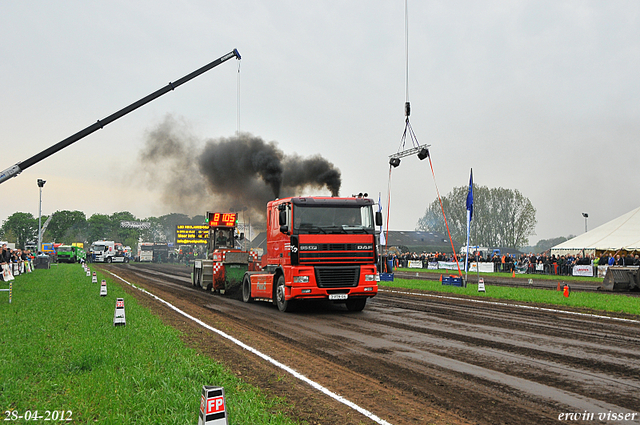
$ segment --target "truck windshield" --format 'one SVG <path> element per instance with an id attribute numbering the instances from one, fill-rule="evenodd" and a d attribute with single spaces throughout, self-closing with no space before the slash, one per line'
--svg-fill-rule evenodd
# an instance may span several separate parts
<path id="1" fill-rule="evenodd" d="M 293 233 L 374 233 L 374 225 L 371 205 L 359 206 L 332 206 L 328 207 L 322 206 L 304 206 L 294 205 L 292 217 L 293 221 Z"/>
<path id="2" fill-rule="evenodd" d="M 104 245 L 93 245 L 92 248 L 93 251 L 96 252 L 103 252 L 107 250 L 107 247 Z"/>
<path id="3" fill-rule="evenodd" d="M 153 246 L 150 246 L 144 245 L 140 247 L 141 249 L 141 251 L 149 251 L 149 252 L 153 251 Z"/>
<path id="4" fill-rule="evenodd" d="M 72 252 L 72 247 L 70 246 L 60 246 L 59 245 L 58 250 L 59 253 L 64 252 Z"/>

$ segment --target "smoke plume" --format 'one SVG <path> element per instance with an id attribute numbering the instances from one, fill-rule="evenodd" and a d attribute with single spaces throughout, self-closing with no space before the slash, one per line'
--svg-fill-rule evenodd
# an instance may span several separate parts
<path id="1" fill-rule="evenodd" d="M 227 138 L 209 139 L 203 143 L 191 135 L 187 124 L 169 115 L 155 128 L 147 132 L 144 148 L 139 157 L 143 169 L 146 173 L 151 187 L 161 190 L 163 202 L 171 207 L 174 211 L 192 215 L 202 214 L 206 211 L 225 211 L 246 208 L 263 216 L 266 210 L 266 203 L 272 199 L 303 194 L 304 190 L 312 189 L 319 190 L 326 189 L 334 196 L 338 196 L 341 183 L 341 172 L 330 162 L 319 155 L 303 158 L 296 154 L 287 155 L 278 148 L 276 142 L 267 142 L 248 133 L 242 133 Z"/>

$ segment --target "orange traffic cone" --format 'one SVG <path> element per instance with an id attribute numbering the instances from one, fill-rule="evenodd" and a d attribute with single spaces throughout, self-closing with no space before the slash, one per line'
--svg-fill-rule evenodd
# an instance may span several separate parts
<path id="1" fill-rule="evenodd" d="M 512 273 L 512 277 L 515 278 L 515 270 L 513 270 Z"/>
<path id="2" fill-rule="evenodd" d="M 568 285 L 565 285 L 564 288 L 563 295 L 568 298 L 569 297 L 570 289 Z"/>
<path id="3" fill-rule="evenodd" d="M 440 278 L 439 279 L 441 283 L 442 281 L 442 274 L 440 274 Z"/>

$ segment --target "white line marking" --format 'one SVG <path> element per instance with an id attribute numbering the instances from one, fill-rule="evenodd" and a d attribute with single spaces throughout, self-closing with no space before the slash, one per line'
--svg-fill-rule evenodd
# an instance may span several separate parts
<path id="1" fill-rule="evenodd" d="M 630 323 L 640 324 L 640 321 L 637 320 L 621 318 L 605 316 L 554 309 L 538 307 L 526 305 L 505 303 L 481 300 L 470 298 L 452 297 L 429 294 L 410 292 L 390 290 L 384 290 L 379 288 L 378 291 L 383 292 L 394 293 L 437 298 L 442 299 L 462 301 L 466 301 L 484 304 L 505 306 L 542 311 L 589 317 L 593 318 L 614 320 L 615 321 L 632 322 Z"/>
<path id="2" fill-rule="evenodd" d="M 149 292 L 125 280 L 112 272 L 110 274 L 136 289 L 152 297 L 187 318 L 209 330 L 225 338 L 256 355 L 289 373 L 300 380 L 308 384 L 319 391 L 357 411 L 380 425 L 391 425 L 390 423 L 380 418 L 374 414 L 339 395 L 332 392 L 326 388 L 296 371 L 290 367 L 285 365 L 222 331 L 219 330 L 186 313 L 168 302 Z"/>

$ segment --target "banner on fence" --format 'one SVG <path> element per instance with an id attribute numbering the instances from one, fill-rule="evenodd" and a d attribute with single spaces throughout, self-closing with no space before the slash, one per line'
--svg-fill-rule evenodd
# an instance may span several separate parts
<path id="1" fill-rule="evenodd" d="M 494 264 L 491 262 L 479 262 L 481 263 L 473 262 L 475 263 L 470 263 L 469 272 L 477 272 L 490 273 L 494 272 Z"/>
<path id="2" fill-rule="evenodd" d="M 408 268 L 422 268 L 423 266 L 422 261 L 420 260 L 409 260 L 408 263 Z"/>
<path id="3" fill-rule="evenodd" d="M 600 278 L 604 278 L 608 269 L 609 266 L 607 265 L 603 266 L 598 266 L 597 269 L 597 277 Z"/>
<path id="4" fill-rule="evenodd" d="M 438 268 L 438 263 L 436 262 L 429 262 L 427 268 L 431 270 L 437 270 Z"/>
<path id="5" fill-rule="evenodd" d="M 573 268 L 573 273 L 572 271 L 573 276 L 583 276 L 592 277 L 593 275 L 593 266 L 589 265 L 575 265 Z"/>
<path id="6" fill-rule="evenodd" d="M 14 279 L 13 274 L 12 276 L 11 267 L 8 265 L 10 264 L 6 264 L 2 265 L 2 272 L 3 280 L 6 281 L 10 281 Z"/>
<path id="7" fill-rule="evenodd" d="M 458 265 L 456 265 L 456 262 L 447 262 L 439 261 L 438 264 L 438 268 L 441 269 L 454 270 L 458 270 Z M 464 263 L 459 263 L 461 270 L 464 266 Z"/>

